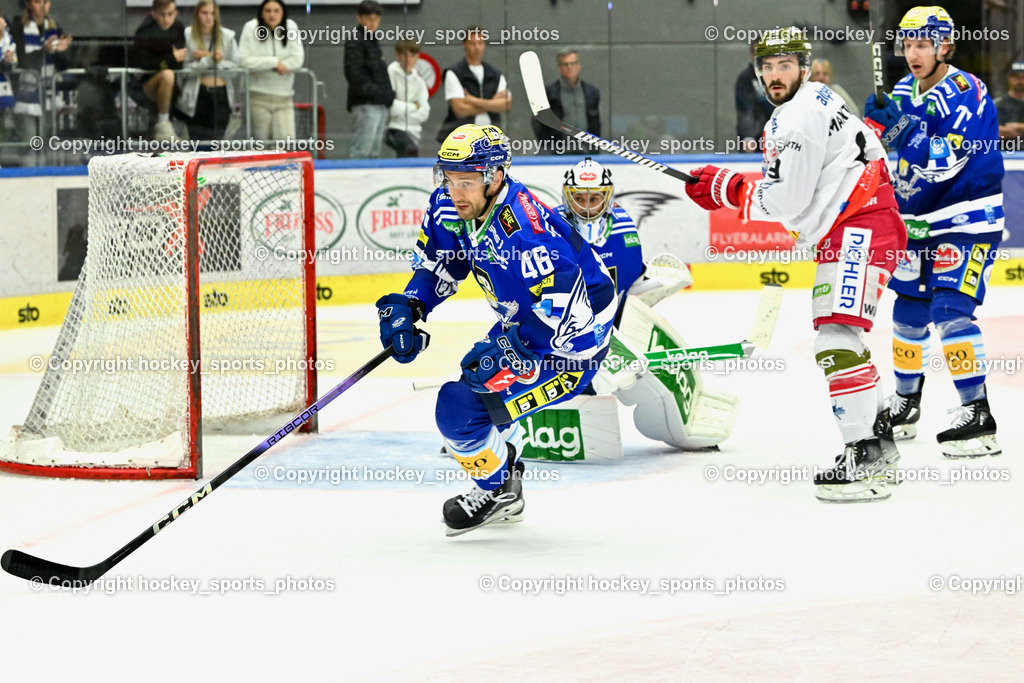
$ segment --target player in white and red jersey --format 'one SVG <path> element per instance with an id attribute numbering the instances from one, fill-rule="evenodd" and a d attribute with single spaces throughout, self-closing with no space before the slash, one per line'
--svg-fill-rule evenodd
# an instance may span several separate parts
<path id="1" fill-rule="evenodd" d="M 755 67 L 762 86 L 776 110 L 765 126 L 763 136 L 763 179 L 752 182 L 727 169 L 708 166 L 690 171 L 698 180 L 686 187 L 688 195 L 704 209 L 737 209 L 743 219 L 781 222 L 796 238 L 797 247 L 815 248 L 816 276 L 812 297 L 813 324 L 816 330 L 815 357 L 828 382 L 833 412 L 846 446 L 833 468 L 815 476 L 818 499 L 828 502 L 855 502 L 887 499 L 891 494 L 888 485 L 899 457 L 882 403 L 879 376 L 862 335 L 872 327 L 880 297 L 906 244 L 906 229 L 899 215 L 885 160 L 885 152 L 876 135 L 825 84 L 809 82 L 811 47 L 800 28 L 768 30 L 755 49 Z"/>

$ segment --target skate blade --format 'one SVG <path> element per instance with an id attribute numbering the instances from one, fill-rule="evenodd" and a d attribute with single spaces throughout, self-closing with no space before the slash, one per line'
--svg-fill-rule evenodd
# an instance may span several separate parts
<path id="1" fill-rule="evenodd" d="M 820 501 L 827 503 L 866 503 L 886 500 L 891 497 L 891 491 L 883 484 L 877 483 L 858 482 L 844 485 L 818 485 L 815 497 Z"/>
<path id="2" fill-rule="evenodd" d="M 917 428 L 916 424 L 906 424 L 902 425 L 893 425 L 893 437 L 894 441 L 910 440 L 917 436 Z"/>
<path id="3" fill-rule="evenodd" d="M 497 522 L 508 520 L 512 522 L 522 521 L 522 511 L 525 506 L 525 501 L 521 500 L 514 504 L 507 510 L 491 516 L 479 524 L 469 527 L 461 529 L 454 529 L 446 526 L 446 537 L 455 537 Z M 518 519 L 511 519 L 517 517 L 518 515 Z"/>
<path id="4" fill-rule="evenodd" d="M 1000 455 L 1002 451 L 994 435 L 987 435 L 959 441 L 948 441 L 939 444 L 944 456 L 948 458 L 974 458 L 986 456 L 995 456 Z"/>

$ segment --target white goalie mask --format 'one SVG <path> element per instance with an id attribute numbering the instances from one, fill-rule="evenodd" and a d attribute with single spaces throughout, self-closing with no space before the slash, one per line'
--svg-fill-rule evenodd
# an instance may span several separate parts
<path id="1" fill-rule="evenodd" d="M 612 211 L 614 204 L 614 188 L 611 177 L 611 172 L 599 163 L 587 157 L 566 172 L 562 190 L 564 202 L 576 219 L 574 223 L 584 238 L 591 243 L 607 237 L 606 233 L 610 226 L 605 219 Z"/>

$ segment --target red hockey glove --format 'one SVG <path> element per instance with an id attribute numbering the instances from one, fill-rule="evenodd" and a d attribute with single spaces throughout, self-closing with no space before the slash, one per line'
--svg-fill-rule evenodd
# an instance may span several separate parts
<path id="1" fill-rule="evenodd" d="M 740 189 L 743 184 L 744 180 L 742 175 L 730 170 L 709 165 L 704 167 L 691 170 L 690 174 L 696 178 L 696 182 L 686 184 L 685 189 L 688 196 L 701 207 L 710 211 L 722 208 L 735 209 L 739 207 L 739 201 Z"/>

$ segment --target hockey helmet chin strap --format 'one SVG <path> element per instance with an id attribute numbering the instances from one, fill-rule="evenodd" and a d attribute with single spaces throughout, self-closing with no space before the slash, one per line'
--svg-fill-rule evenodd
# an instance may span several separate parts
<path id="1" fill-rule="evenodd" d="M 505 184 L 505 174 L 504 169 L 500 169 L 503 175 L 502 181 L 497 190 L 492 194 L 488 195 L 489 182 L 484 188 L 484 193 L 485 205 L 481 211 L 473 220 L 478 221 L 489 212 L 494 199 L 500 194 L 502 188 Z"/>

